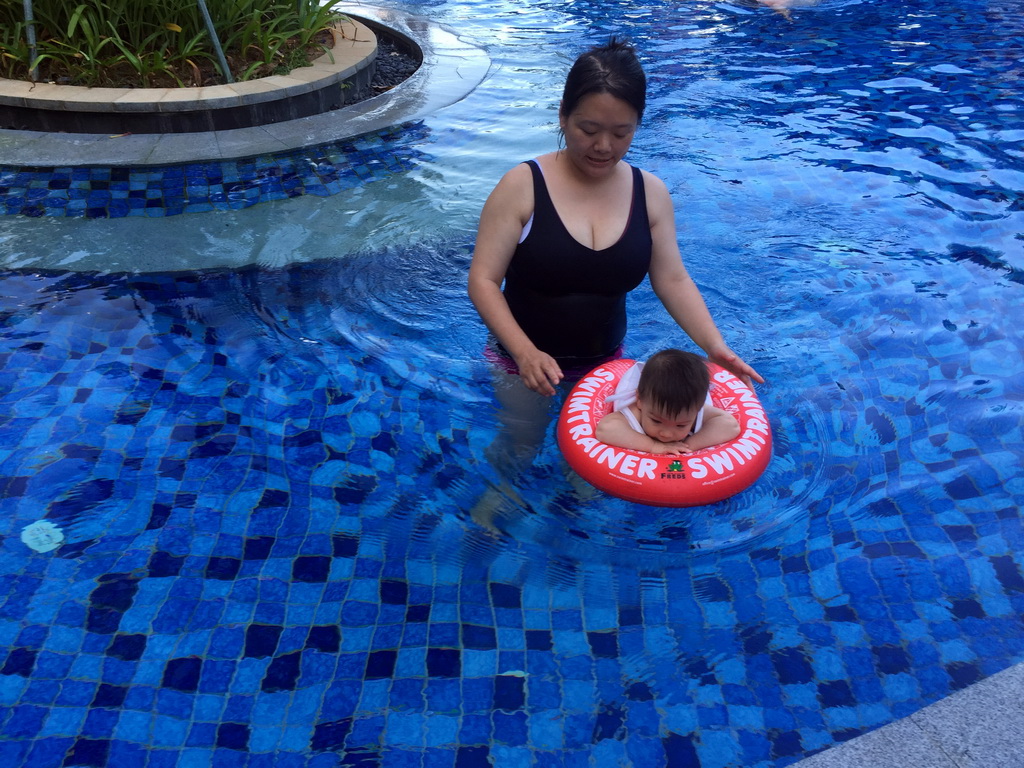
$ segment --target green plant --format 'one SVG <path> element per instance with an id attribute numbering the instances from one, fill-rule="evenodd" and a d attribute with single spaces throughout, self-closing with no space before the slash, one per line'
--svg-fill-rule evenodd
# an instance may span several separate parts
<path id="1" fill-rule="evenodd" d="M 33 66 L 38 66 L 41 78 L 87 85 L 197 83 L 217 76 L 211 72 L 215 58 L 213 45 L 195 0 L 43 0 L 33 1 L 36 59 L 32 62 L 22 0 L 0 0 L 0 76 L 27 79 Z M 317 35 L 342 16 L 336 9 L 337 0 L 322 5 L 316 0 L 206 0 L 214 26 L 236 79 L 245 79 L 285 70 L 306 64 Z"/>
<path id="2" fill-rule="evenodd" d="M 112 42 L 122 53 L 126 62 L 139 74 L 144 85 L 150 85 L 152 76 L 157 73 L 168 73 L 179 85 L 183 85 L 182 80 L 170 69 L 170 63 L 166 56 L 167 46 L 167 41 L 159 38 L 165 38 L 164 30 L 156 30 L 143 40 L 140 45 L 130 47 L 126 42 L 116 36 L 116 29 L 115 35 L 111 37 Z"/>
<path id="3" fill-rule="evenodd" d="M 0 76 L 13 79 L 26 76 L 29 68 L 30 51 L 27 40 L 23 22 L 15 22 L 8 24 L 0 21 Z"/>
<path id="4" fill-rule="evenodd" d="M 300 45 L 305 46 L 311 43 L 316 35 L 326 29 L 339 18 L 338 12 L 334 10 L 335 3 L 328 3 L 321 5 L 314 0 L 298 0 L 298 17 L 300 21 Z"/>
<path id="5" fill-rule="evenodd" d="M 295 32 L 294 28 L 287 26 L 295 20 L 286 17 L 268 18 L 258 11 L 253 11 L 249 18 L 223 42 L 225 49 L 243 51 L 256 58 L 243 73 L 240 79 L 248 79 L 259 67 L 275 65 L 284 45 Z"/>

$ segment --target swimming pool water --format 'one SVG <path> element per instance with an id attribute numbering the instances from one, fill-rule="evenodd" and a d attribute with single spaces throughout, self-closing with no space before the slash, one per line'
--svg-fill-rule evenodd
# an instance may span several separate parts
<path id="1" fill-rule="evenodd" d="M 352 144 L 236 164 L 306 184 L 309 157 L 371 169 L 357 185 L 204 212 L 165 196 L 161 216 L 0 216 L 0 731 L 0 764 L 34 766 L 701 766 L 781 766 L 900 717 L 1024 658 L 1024 497 L 1021 360 L 1022 174 L 1020 2 L 824 2 L 785 19 L 769 11 L 722 3 L 408 4 L 486 45 L 496 67 L 477 92 L 424 121 Z M 618 31 L 640 43 L 651 82 L 650 106 L 630 160 L 663 176 L 675 196 L 683 253 L 728 341 L 769 380 L 759 391 L 776 435 L 772 465 L 753 488 L 721 504 L 698 509 L 649 509 L 585 491 L 567 479 L 552 438 L 502 510 L 497 536 L 475 525 L 466 511 L 500 476 L 484 459 L 496 409 L 481 349 L 486 336 L 463 292 L 481 198 L 513 161 L 553 148 L 557 85 L 577 51 Z M 638 358 L 682 339 L 646 286 L 631 296 L 627 353 Z M 22 529 L 43 519 L 61 529 L 62 546 L 38 553 L 22 542 Z M 150 168 L 152 190 L 190 171 Z M 203 171 L 233 184 L 230 166 Z"/>

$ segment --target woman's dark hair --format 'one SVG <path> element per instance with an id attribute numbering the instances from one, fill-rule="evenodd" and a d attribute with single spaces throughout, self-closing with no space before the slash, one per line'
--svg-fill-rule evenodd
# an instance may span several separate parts
<path id="1" fill-rule="evenodd" d="M 582 98 L 593 93 L 607 93 L 629 104 L 636 110 L 639 124 L 642 118 L 646 102 L 646 77 L 633 46 L 627 42 L 612 37 L 607 44 L 590 49 L 579 56 L 568 73 L 563 93 L 560 112 L 565 117 L 573 112 Z"/>
<path id="2" fill-rule="evenodd" d="M 651 356 L 642 369 L 637 388 L 637 397 L 644 400 L 653 408 L 667 415 L 675 415 L 702 406 L 705 402 L 710 386 L 710 375 L 704 359 L 695 354 L 674 349 L 665 349 Z"/>

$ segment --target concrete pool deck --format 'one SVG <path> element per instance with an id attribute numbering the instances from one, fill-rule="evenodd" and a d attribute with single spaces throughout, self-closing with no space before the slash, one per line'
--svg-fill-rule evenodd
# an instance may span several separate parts
<path id="1" fill-rule="evenodd" d="M 1024 664 L 1017 664 L 936 702 L 909 716 L 796 763 L 792 768 L 978 768 L 994 766 L 1017 768 L 1024 765 L 1024 707 L 1020 694 L 1024 687 Z"/>
<path id="2" fill-rule="evenodd" d="M 491 64 L 484 51 L 422 18 L 356 5 L 350 11 L 398 29 L 417 41 L 423 50 L 424 66 L 405 83 L 378 97 L 325 114 L 277 124 L 217 132 L 120 136 L 59 134 L 0 130 L 0 162 L 12 165 L 49 166 L 80 165 L 165 165 L 188 162 L 225 160 L 296 149 L 365 134 L 400 123 L 413 121 L 465 97 L 482 82 Z M 1016 665 L 983 680 L 909 716 L 794 764 L 800 768 L 967 768 L 995 765 L 1017 768 L 1024 766 L 1024 714 L 1019 693 L 1024 687 L 1024 665 Z"/>

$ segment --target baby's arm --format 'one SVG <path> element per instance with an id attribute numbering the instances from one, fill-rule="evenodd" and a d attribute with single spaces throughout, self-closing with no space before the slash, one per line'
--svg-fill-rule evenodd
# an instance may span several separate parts
<path id="1" fill-rule="evenodd" d="M 713 406 L 705 405 L 703 413 L 703 423 L 699 431 L 689 436 L 684 442 L 690 452 L 713 446 L 735 439 L 740 434 L 740 429 L 737 419 L 729 413 Z"/>
<path id="2" fill-rule="evenodd" d="M 611 446 L 656 454 L 675 454 L 689 452 L 689 448 L 683 442 L 671 443 L 663 443 L 633 429 L 622 414 L 618 412 L 613 412 L 603 417 L 597 425 L 596 434 L 597 439 Z"/>

